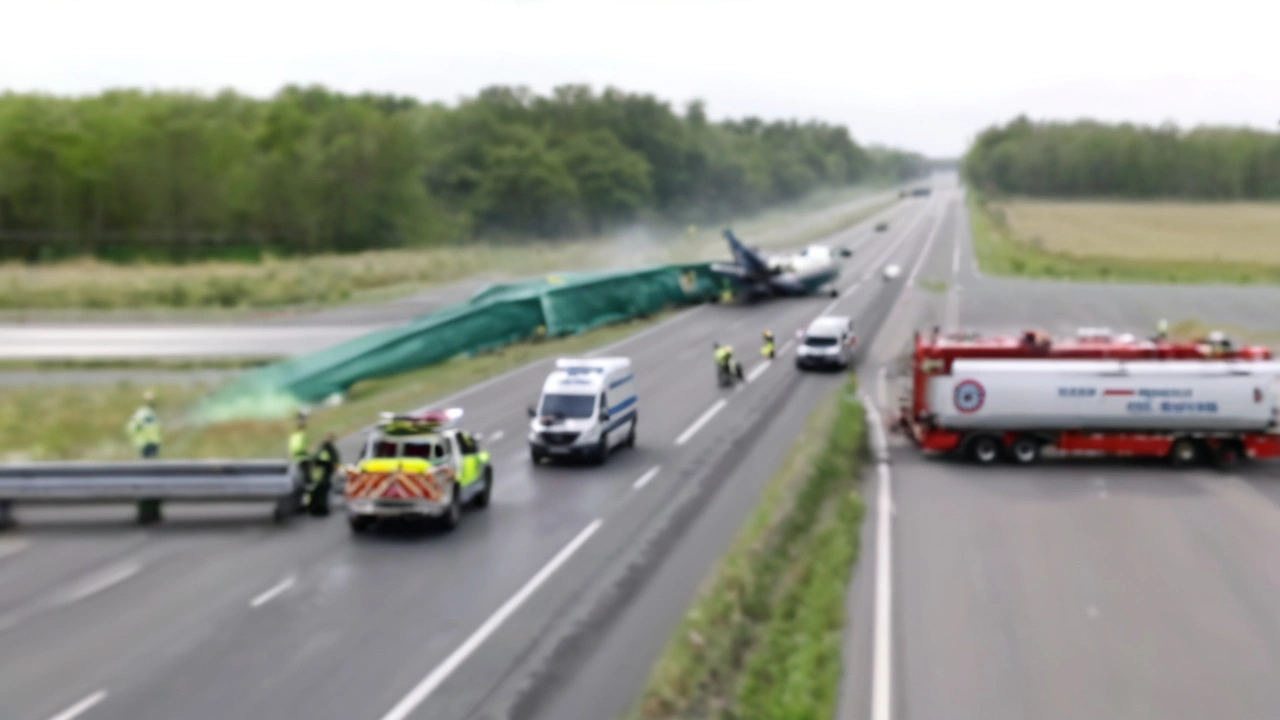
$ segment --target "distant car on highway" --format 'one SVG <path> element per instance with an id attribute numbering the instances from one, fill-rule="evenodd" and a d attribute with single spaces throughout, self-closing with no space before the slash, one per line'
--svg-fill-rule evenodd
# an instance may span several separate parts
<path id="1" fill-rule="evenodd" d="M 912 193 L 913 196 L 926 196 L 930 195 L 931 189 L 928 187 L 918 187 L 913 190 Z"/>
<path id="2" fill-rule="evenodd" d="M 890 281 L 895 279 L 901 274 L 901 269 L 899 265 L 895 264 L 888 264 L 883 271 L 883 276 L 886 281 Z"/>
<path id="3" fill-rule="evenodd" d="M 876 224 L 875 229 L 876 232 L 885 232 L 888 228 L 888 223 L 883 221 Z"/>
<path id="4" fill-rule="evenodd" d="M 846 369 L 852 364 L 854 347 L 857 339 L 852 318 L 845 316 L 821 316 L 813 321 L 804 332 L 797 350 L 796 365 L 797 369 L 822 368 L 831 368 Z"/>

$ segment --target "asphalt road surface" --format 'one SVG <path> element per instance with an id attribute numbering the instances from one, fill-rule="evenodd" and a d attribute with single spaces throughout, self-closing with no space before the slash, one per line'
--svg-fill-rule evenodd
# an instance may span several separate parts
<path id="1" fill-rule="evenodd" d="M 353 538 L 340 515 L 271 527 L 266 506 L 166 506 L 166 523 L 141 530 L 131 525 L 130 508 L 18 508 L 19 528 L 0 537 L 0 718 L 12 719 L 348 718 L 607 717 L 630 703 L 657 650 L 720 548 L 726 545 L 816 401 L 840 384 L 840 375 L 800 374 L 792 367 L 793 333 L 823 311 L 856 315 L 869 338 L 902 286 L 880 279 L 883 264 L 910 260 L 937 230 L 945 197 L 900 204 L 831 239 L 856 249 L 846 264 L 838 298 L 816 297 L 744 307 L 701 306 L 599 352 L 632 357 L 641 397 L 638 448 L 616 452 L 605 467 L 532 467 L 527 457 L 525 407 L 535 397 L 550 363 L 536 363 L 447 399 L 466 408 L 469 427 L 485 434 L 498 473 L 491 507 L 469 513 L 454 534 L 390 531 Z M 738 347 L 751 382 L 734 391 L 716 388 L 710 350 L 713 339 Z M 767 365 L 756 352 L 765 327 L 779 336 L 779 358 Z M 592 674 L 621 651 L 628 661 L 603 679 Z M 873 233 L 872 224 L 888 217 L 890 231 Z M 576 710 L 559 715 L 557 702 Z"/>
<path id="2" fill-rule="evenodd" d="M 979 468 L 950 461 L 924 459 L 898 436 L 890 435 L 886 474 L 867 488 L 869 508 L 860 563 L 851 586 L 840 718 L 986 720 L 1025 718 L 1280 718 L 1280 687 L 1274 681 L 1280 662 L 1280 559 L 1270 550 L 1280 538 L 1280 485 L 1274 465 L 1256 464 L 1230 475 L 1207 470 L 1174 471 L 1160 464 L 1117 461 L 1052 461 L 1032 469 L 1012 467 Z M 895 376 L 913 328 L 944 327 L 1016 331 L 1033 327 L 1064 333 L 1088 325 L 1149 334 L 1159 318 L 1192 318 L 1260 329 L 1274 327 L 1273 312 L 1280 295 L 1269 289 L 1148 287 L 1016 281 L 981 277 L 975 272 L 962 204 L 949 210 L 943 231 L 921 264 L 918 286 L 905 293 L 861 369 L 869 396 L 888 413 L 905 384 Z M 884 367 L 886 381 L 871 382 Z M 877 685 L 885 700 L 876 708 Z"/>

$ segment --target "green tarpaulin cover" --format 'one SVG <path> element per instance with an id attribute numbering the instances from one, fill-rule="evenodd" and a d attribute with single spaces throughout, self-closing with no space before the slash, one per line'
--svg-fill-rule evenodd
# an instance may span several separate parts
<path id="1" fill-rule="evenodd" d="M 681 265 L 664 265 L 628 271 L 565 273 L 522 282 L 493 285 L 478 292 L 467 302 L 433 312 L 405 325 L 373 332 L 342 344 L 245 373 L 207 399 L 198 409 L 198 416 L 207 421 L 252 417 L 274 417 L 289 413 L 301 403 L 315 403 L 346 390 L 359 381 L 391 375 L 544 334 L 552 336 L 575 334 L 606 324 L 654 313 L 670 306 L 703 301 L 716 296 L 721 282 L 710 272 L 708 263 Z"/>

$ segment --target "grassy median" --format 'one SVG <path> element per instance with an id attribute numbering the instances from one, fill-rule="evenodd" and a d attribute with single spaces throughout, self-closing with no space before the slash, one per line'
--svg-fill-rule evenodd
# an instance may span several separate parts
<path id="1" fill-rule="evenodd" d="M 643 694 L 627 717 L 633 720 L 667 720 L 673 718 L 701 718 L 771 720 L 828 719 L 834 715 L 840 674 L 844 599 L 851 568 L 857 556 L 863 503 L 857 489 L 865 445 L 864 411 L 855 397 L 856 379 L 851 377 L 844 389 L 815 410 L 785 462 L 766 487 L 760 503 L 705 582 L 654 667 Z"/>
<path id="2" fill-rule="evenodd" d="M 190 407 L 214 388 L 208 383 L 194 382 L 177 385 L 141 385 L 132 381 L 113 384 L 78 386 L 0 387 L 0 462 L 66 459 L 120 459 L 134 456 L 123 427 L 138 405 L 146 388 L 157 392 L 157 410 L 166 433 L 161 456 L 173 458 L 245 458 L 282 456 L 291 426 L 290 421 L 239 421 L 202 425 L 188 420 Z M 317 408 L 310 417 L 311 435 L 316 442 L 327 430 L 346 435 L 374 421 L 382 410 L 402 410 L 444 396 L 538 359 L 581 353 L 624 338 L 670 316 L 666 312 L 652 317 L 604 327 L 580 335 L 517 344 L 470 358 L 462 358 L 395 376 L 355 384 L 341 406 Z M 526 399 L 512 398 L 513 408 L 519 411 Z"/>
<path id="3" fill-rule="evenodd" d="M 981 270 L 989 274 L 1094 281 L 1185 283 L 1280 283 L 1280 203 L 1102 202 L 1007 200 L 996 202 L 971 191 L 968 200 L 975 251 Z"/>

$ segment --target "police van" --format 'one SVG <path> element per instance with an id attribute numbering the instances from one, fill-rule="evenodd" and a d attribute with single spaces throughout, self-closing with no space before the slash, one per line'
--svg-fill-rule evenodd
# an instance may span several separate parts
<path id="1" fill-rule="evenodd" d="M 630 358 L 564 359 L 557 360 L 555 369 L 545 380 L 537 405 L 529 408 L 530 424 L 529 440 L 531 458 L 534 463 L 553 458 L 585 457 L 597 463 L 605 462 L 610 451 L 619 446 L 634 447 L 638 417 L 636 385 Z"/>

